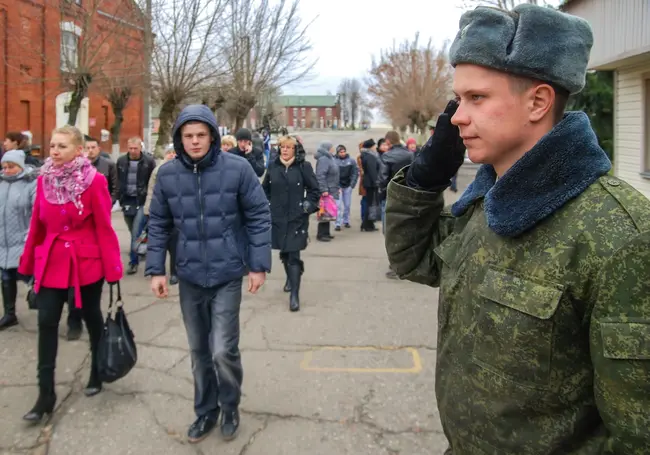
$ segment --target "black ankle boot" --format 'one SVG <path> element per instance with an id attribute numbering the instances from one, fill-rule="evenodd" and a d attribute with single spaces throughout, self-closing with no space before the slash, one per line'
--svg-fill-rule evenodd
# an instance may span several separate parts
<path id="1" fill-rule="evenodd" d="M 300 307 L 299 292 L 300 288 L 301 276 L 303 271 L 302 264 L 290 264 L 288 267 L 288 276 L 291 284 L 290 297 L 290 311 L 294 312 L 299 311 Z"/>
<path id="2" fill-rule="evenodd" d="M 0 331 L 8 328 L 17 325 L 18 321 L 15 312 L 15 308 L 17 292 L 17 283 L 14 281 L 2 281 L 2 294 L 4 310 L 4 315 L 0 320 Z"/>
<path id="3" fill-rule="evenodd" d="M 32 409 L 28 413 L 23 416 L 23 420 L 34 423 L 38 423 L 42 421 L 45 415 L 49 416 L 53 413 L 56 402 L 56 395 L 53 390 L 41 389 L 36 403 Z"/>

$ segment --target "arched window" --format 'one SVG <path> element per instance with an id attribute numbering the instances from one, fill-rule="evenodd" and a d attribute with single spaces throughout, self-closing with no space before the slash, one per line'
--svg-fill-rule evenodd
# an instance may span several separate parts
<path id="1" fill-rule="evenodd" d="M 60 25 L 61 38 L 60 47 L 60 69 L 63 71 L 72 72 L 78 67 L 78 45 L 82 30 L 72 22 L 61 22 Z"/>

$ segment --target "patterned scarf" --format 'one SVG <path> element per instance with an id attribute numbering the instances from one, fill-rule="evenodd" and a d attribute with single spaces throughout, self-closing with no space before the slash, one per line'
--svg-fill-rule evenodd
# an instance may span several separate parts
<path id="1" fill-rule="evenodd" d="M 48 202 L 54 204 L 61 205 L 71 202 L 78 208 L 81 214 L 84 208 L 81 198 L 82 193 L 90 186 L 96 174 L 97 170 L 87 158 L 83 156 L 79 156 L 71 161 L 58 166 L 54 164 L 51 158 L 47 159 L 41 168 L 41 174 L 43 177 L 43 188 L 45 197 Z"/>

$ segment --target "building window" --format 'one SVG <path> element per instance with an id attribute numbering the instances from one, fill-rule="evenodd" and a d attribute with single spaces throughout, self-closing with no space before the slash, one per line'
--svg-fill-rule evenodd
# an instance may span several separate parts
<path id="1" fill-rule="evenodd" d="M 304 108 L 301 108 L 301 116 L 304 117 L 305 117 L 306 113 L 306 108 L 302 107 Z"/>
<path id="2" fill-rule="evenodd" d="M 331 117 L 332 115 L 332 108 L 326 108 L 326 116 Z"/>
<path id="3" fill-rule="evenodd" d="M 60 67 L 62 71 L 74 71 L 78 65 L 78 50 L 79 38 L 81 35 L 81 28 L 77 26 L 72 22 L 61 22 L 60 25 L 61 36 L 60 49 Z"/>
<path id="4" fill-rule="evenodd" d="M 20 100 L 20 111 L 19 115 L 20 123 L 20 130 L 31 130 L 31 114 L 30 101 L 26 100 Z"/>
<path id="5" fill-rule="evenodd" d="M 295 108 L 294 106 L 293 111 L 293 116 L 296 117 L 298 116 L 298 108 Z"/>
<path id="6" fill-rule="evenodd" d="M 61 32 L 61 70 L 66 71 L 74 71 L 78 64 L 78 38 L 73 32 Z"/>

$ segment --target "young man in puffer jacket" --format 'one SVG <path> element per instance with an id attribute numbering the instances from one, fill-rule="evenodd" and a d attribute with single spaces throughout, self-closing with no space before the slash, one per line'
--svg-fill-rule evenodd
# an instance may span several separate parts
<path id="1" fill-rule="evenodd" d="M 359 177 L 359 170 L 356 161 L 350 157 L 344 145 L 339 145 L 336 150 L 336 162 L 339 167 L 339 181 L 341 192 L 341 196 L 338 201 L 337 219 L 335 225 L 335 230 L 340 232 L 342 223 L 346 228 L 350 228 L 350 211 L 352 191 L 356 185 Z"/>

